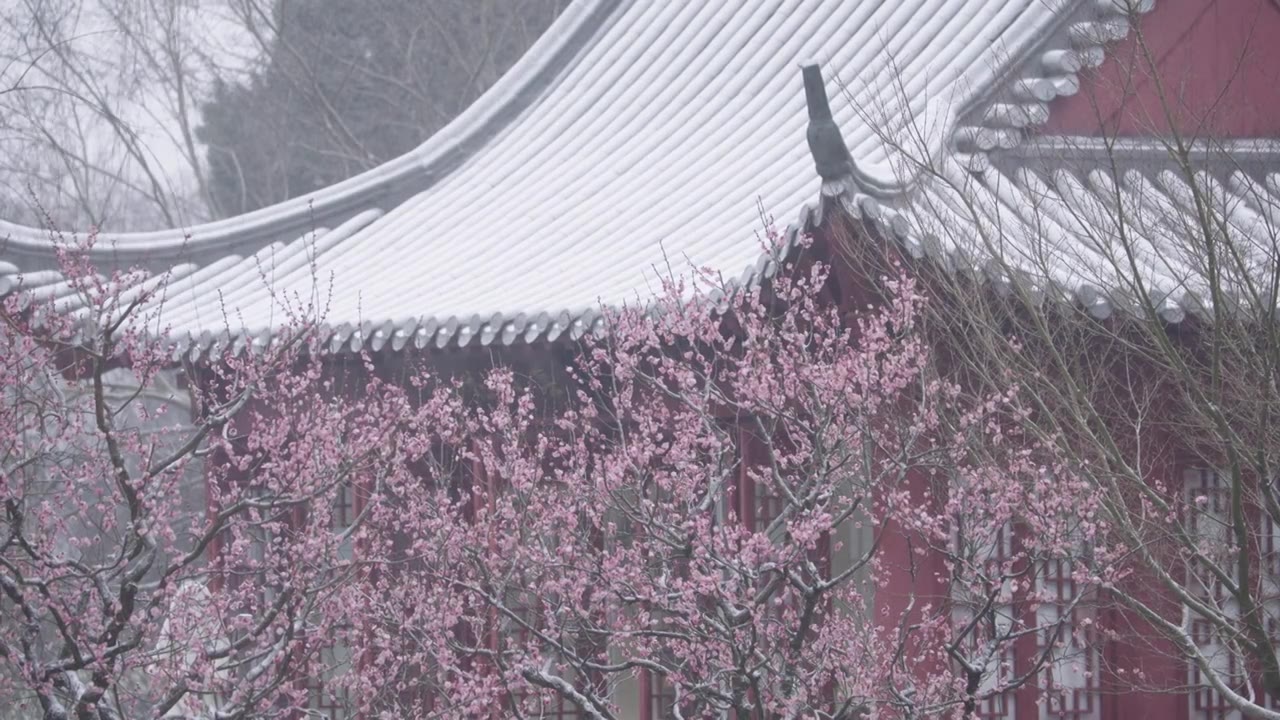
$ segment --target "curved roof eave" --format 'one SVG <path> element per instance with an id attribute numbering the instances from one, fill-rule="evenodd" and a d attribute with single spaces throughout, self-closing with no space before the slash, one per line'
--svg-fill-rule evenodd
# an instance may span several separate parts
<path id="1" fill-rule="evenodd" d="M 555 273 L 540 285 L 522 282 L 506 285 L 485 275 L 496 270 L 499 278 L 519 279 L 543 257 L 531 254 L 539 250 L 581 253 L 583 239 L 610 238 L 649 242 L 643 238 L 622 237 L 638 228 L 646 234 L 680 231 L 680 240 L 703 253 L 708 249 L 697 232 L 706 230 L 707 223 L 725 218 L 726 193 L 740 194 L 738 184 L 724 185 L 724 180 L 740 172 L 763 172 L 757 179 L 784 172 L 789 178 L 785 186 L 774 180 L 775 190 L 790 200 L 778 206 L 790 216 L 807 195 L 817 203 L 800 207 L 797 220 L 786 226 L 787 249 L 796 235 L 818 225 L 829 212 L 842 211 L 878 224 L 915 254 L 926 243 L 911 222 L 909 205 L 914 195 L 931 192 L 924 167 L 900 171 L 885 148 L 893 147 L 893 139 L 866 131 L 850 141 L 855 163 L 851 177 L 815 192 L 800 190 L 805 176 L 813 173 L 812 165 L 798 169 L 793 163 L 801 157 L 787 149 L 779 154 L 774 143 L 755 144 L 762 136 L 767 140 L 775 135 L 788 147 L 803 144 L 803 128 L 788 115 L 759 120 L 734 137 L 748 144 L 733 147 L 764 148 L 793 164 L 785 168 L 761 169 L 739 160 L 725 161 L 726 153 L 737 157 L 743 153 L 725 150 L 726 132 L 697 131 L 678 149 L 701 152 L 702 162 L 690 165 L 686 158 L 664 170 L 667 160 L 653 160 L 653 147 L 665 147 L 660 129 L 670 126 L 670 116 L 705 119 L 704 111 L 686 112 L 681 105 L 662 105 L 659 112 L 632 97 L 621 105 L 633 120 L 583 120 L 594 134 L 584 140 L 586 157 L 574 157 L 575 164 L 598 166 L 590 178 L 555 174 L 556 165 L 545 164 L 562 158 L 520 146 L 521 131 L 543 133 L 534 139 L 571 136 L 581 125 L 565 120 L 564 109 L 582 111 L 583 92 L 551 100 L 545 87 L 562 67 L 589 67 L 592 56 L 611 53 L 611 62 L 621 51 L 600 38 L 613 35 L 624 46 L 644 45 L 646 32 L 676 33 L 697 43 L 707 40 L 703 30 L 677 30 L 668 10 L 650 12 L 630 6 L 626 13 L 613 13 L 619 0 L 577 0 L 526 57 L 467 112 L 413 152 L 361 176 L 324 190 L 329 209 L 325 224 L 335 228 L 288 247 L 279 246 L 321 223 L 306 197 L 299 200 L 276 221 L 261 215 L 276 208 L 202 227 L 198 246 L 211 262 L 244 242 L 243 233 L 265 228 L 255 236 L 264 253 L 271 257 L 278 245 L 290 268 L 312 257 L 308 246 L 329 254 L 328 261 L 348 269 L 368 261 L 377 264 L 365 274 L 379 280 L 370 286 L 358 286 L 325 334 L 331 351 L 387 348 L 396 351 L 411 344 L 417 348 L 538 342 L 564 336 L 575 338 L 600 326 L 599 307 L 566 290 L 566 286 L 581 291 L 579 280 Z M 882 29 L 905 36 L 906 50 L 926 53 L 933 48 L 919 46 L 923 32 L 904 32 L 902 25 L 914 22 L 932 26 L 933 38 L 940 26 L 950 23 L 963 26 L 968 39 L 958 50 L 956 35 L 942 41 L 950 50 L 968 58 L 962 72 L 950 75 L 939 93 L 929 62 L 916 69 L 916 76 L 903 78 L 902 93 L 926 98 L 919 116 L 930 122 L 913 138 L 923 146 L 926 164 L 973 169 L 987 163 L 987 152 L 1016 147 L 1024 141 L 1028 129 L 1047 120 L 1048 104 L 1055 96 L 1073 93 L 1079 86 L 1078 71 L 1101 62 L 1103 45 L 1127 32 L 1128 21 L 1117 22 L 1131 0 L 1055 0 L 1036 6 L 1030 2 L 1015 18 L 999 8 L 1014 6 L 994 3 L 982 18 L 963 0 L 917 0 L 917 4 L 934 4 L 939 12 L 927 14 L 874 11 L 889 25 L 871 27 L 865 32 L 848 29 L 865 19 L 862 8 L 893 8 L 893 3 L 869 3 L 850 6 L 833 1 L 822 6 L 838 6 L 843 28 L 798 12 L 796 22 L 752 19 L 739 21 L 741 36 L 757 52 L 811 44 L 803 32 L 858 37 L 863 42 L 822 45 L 836 67 L 862 68 L 885 52 L 879 44 Z M 174 353 L 194 358 L 222 347 L 251 347 L 270 340 L 268 316 L 246 319 L 244 329 L 216 329 L 199 319 L 201 302 L 189 300 L 178 314 L 182 321 L 175 337 Z M 206 300 L 235 294 L 246 281 L 226 274 L 232 264 L 252 268 L 255 257 L 225 258 L 198 269 L 184 268 L 185 279 Z M 683 75 L 682 54 L 663 46 L 645 51 L 649 59 L 666 52 L 651 75 L 664 73 L 645 97 L 678 103 L 696 97 Z M 734 252 L 717 256 L 731 285 L 752 285 L 773 274 L 779 257 L 755 249 L 752 263 L 739 246 Z M 636 187 L 664 196 L 674 194 L 661 217 L 667 230 L 644 224 L 654 216 L 632 207 L 596 216 L 589 214 L 607 198 Z M 605 281 L 618 286 L 619 264 L 643 262 L 642 254 L 628 244 L 605 254 L 612 261 L 606 265 L 583 265 L 578 275 L 591 278 L 595 288 Z M 646 72 L 643 65 L 606 65 L 589 77 L 596 85 L 592 92 L 625 93 L 627 78 Z M 430 258 L 418 258 L 419 271 L 401 253 L 416 224 L 429 216 L 429 227 L 440 229 L 439 237 L 431 237 Z M 505 198 L 498 211 L 504 214 L 466 238 L 457 238 L 458 217 L 476 217 L 475 209 L 496 198 Z M 735 58 L 724 62 L 725 82 L 731 87 L 761 87 L 751 73 L 741 73 L 734 63 Z M 413 282 L 429 290 L 402 288 L 379 271 L 414 275 L 427 267 L 432 283 Z M 187 233 L 171 233 L 166 240 L 171 258 L 187 260 L 195 243 L 186 243 Z M 142 241 L 147 235 L 111 236 L 113 258 L 121 258 L 120 239 L 136 238 L 129 252 L 152 252 L 161 245 Z M 628 17 L 645 13 L 660 15 L 659 31 L 647 26 L 622 27 Z M 489 265 L 490 256 L 467 247 L 477 240 L 481 245 L 505 248 L 501 265 Z M 384 200 L 387 213 L 353 198 L 413 199 L 394 209 Z M 358 235 L 364 261 L 331 250 L 354 246 L 341 240 Z M 577 226 L 565 224 L 585 213 L 588 223 L 568 240 L 555 234 Z M 532 245 L 512 242 L 509 220 L 521 220 L 521 240 Z M 777 33 L 764 37 L 750 35 L 753 27 L 777 25 Z M 542 123 L 524 122 L 509 126 L 510 119 L 524 111 Z M 499 189 L 515 185 L 527 194 L 513 196 L 520 207 L 512 208 L 512 197 Z M 641 134 L 624 136 L 615 131 L 619 122 L 630 131 L 640 122 Z M 771 76 L 765 87 L 780 89 L 781 76 Z M 530 167 L 540 168 L 542 184 L 530 179 Z M 620 137 L 628 137 L 620 152 L 609 148 Z M 1151 0 L 1134 0 L 1139 11 L 1150 9 Z M 782 104 L 790 112 L 786 93 L 768 107 Z M 680 85 L 669 88 L 670 72 L 681 78 Z M 212 276 L 227 278 L 234 287 L 208 280 Z M 514 142 L 518 157 L 504 157 L 499 150 L 511 151 Z M 656 125 L 651 128 L 635 118 L 655 118 Z M 426 203 L 440 212 L 431 213 L 414 206 Z M 535 200 L 553 198 L 551 205 L 531 205 Z M 545 183 L 547 173 L 557 181 L 553 189 Z M 300 227 L 292 236 L 277 230 Z M 588 248 L 597 262 L 602 250 Z M 739 232 L 736 224 L 718 231 Z M 222 233 L 214 238 L 205 234 L 215 229 Z M 640 165 L 650 174 L 631 172 Z M 244 301 L 254 300 L 252 294 L 241 293 Z M 44 254 L 48 254 L 49 242 L 42 240 Z M 458 283 L 468 279 L 465 294 Z M 936 22 L 932 19 L 945 14 L 950 18 Z M 709 189 L 715 193 L 706 195 L 694 191 Z M 281 272 L 302 272 L 279 266 Z M 556 286 L 551 299 L 548 282 Z M 548 114 L 560 119 L 547 123 Z M 701 169 L 695 178 L 690 167 Z M 698 202 L 689 204 L 690 192 Z M 846 114 L 851 123 L 859 118 Z"/>
<path id="2" fill-rule="evenodd" d="M 1087 4 L 1064 2 L 1054 30 L 1029 47 L 997 82 L 974 94 L 971 105 L 947 133 L 949 149 L 926 160 L 934 166 L 921 168 L 887 193 L 855 172 L 846 183 L 835 183 L 828 204 L 854 218 L 876 224 L 914 258 L 928 258 L 949 269 L 967 268 L 1003 295 L 1019 284 L 1036 299 L 1048 297 L 1074 304 L 1098 319 L 1120 312 L 1143 317 L 1150 313 L 1173 325 L 1188 317 L 1212 320 L 1203 283 L 1186 248 L 1174 240 L 1197 220 L 1187 200 L 1193 194 L 1180 164 L 1171 162 L 1164 142 L 1140 138 L 1105 139 L 1034 134 L 1031 130 L 1049 120 L 1049 103 L 1056 97 L 1073 95 L 1081 89 L 1080 71 L 1102 65 L 1108 45 L 1129 35 L 1132 16 L 1152 12 L 1157 0 L 1096 0 Z M 1259 262 L 1264 267 L 1275 267 L 1274 247 L 1255 238 L 1259 227 L 1272 227 L 1280 209 L 1280 173 L 1274 172 L 1280 145 L 1266 138 L 1244 138 L 1217 148 L 1190 147 L 1197 181 L 1206 183 L 1223 219 L 1243 238 L 1269 250 Z M 1128 230 L 1145 261 L 1140 283 L 1104 263 L 1108 223 L 1120 223 L 1121 213 L 1142 230 Z M 1038 250 L 1037 234 L 1052 239 L 1051 251 Z"/>

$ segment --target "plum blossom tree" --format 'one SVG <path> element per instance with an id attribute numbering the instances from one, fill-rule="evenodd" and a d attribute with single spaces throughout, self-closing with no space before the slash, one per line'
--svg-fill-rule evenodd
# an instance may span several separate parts
<path id="1" fill-rule="evenodd" d="M 338 405 L 323 394 L 318 354 L 308 352 L 312 336 L 300 318 L 263 354 L 224 357 L 203 370 L 203 383 L 188 385 L 191 422 L 167 422 L 174 390 L 164 376 L 173 362 L 163 335 L 147 325 L 147 307 L 163 284 L 124 272 L 101 278 L 86 262 L 85 246 L 63 247 L 58 256 L 67 280 L 58 300 L 15 294 L 4 299 L 0 317 L 0 676 L 0 699 L 21 718 L 282 717 L 304 702 L 305 687 L 343 614 L 330 590 L 351 575 L 345 530 L 334 530 L 333 509 L 343 487 L 358 482 L 376 486 L 392 464 L 381 461 L 379 437 L 393 427 L 398 397 L 376 393 Z M 73 293 L 83 310 L 65 311 Z"/>
<path id="2" fill-rule="evenodd" d="M 814 264 L 783 270 L 765 289 L 705 295 L 674 281 L 657 305 L 605 313 L 606 336 L 589 341 L 569 368 L 558 406 L 509 370 L 492 371 L 468 403 L 449 385 L 429 385 L 415 420 L 422 469 L 410 484 L 392 486 L 356 536 L 372 569 L 365 581 L 348 587 L 363 610 L 349 637 L 364 670 L 346 678 L 351 695 L 394 716 L 618 717 L 629 687 L 651 695 L 651 710 L 673 717 L 969 717 L 1002 693 L 1087 659 L 1086 627 L 1066 620 L 1120 570 L 1106 550 L 1091 498 L 1052 456 L 1007 427 L 1020 406 L 1015 388 L 966 407 L 956 387 L 940 379 L 916 325 L 924 300 L 908 276 L 884 277 L 885 296 L 850 323 L 831 299 L 827 267 Z M 1036 605 L 1059 602 L 1046 591 L 1053 574 L 1074 578 L 1081 591 L 1055 613 L 1036 613 Z M 1014 664 L 1011 650 L 1029 642 L 1034 651 Z"/>
<path id="3" fill-rule="evenodd" d="M 379 717 L 630 717 L 638 704 L 671 717 L 968 718 L 1017 689 L 1090 665 L 1093 635 L 1086 618 L 1094 597 L 1123 572 L 1091 494 L 1049 450 L 1017 432 L 1022 403 L 1015 385 L 976 400 L 942 378 L 918 324 L 926 300 L 905 273 L 882 278 L 883 293 L 851 317 L 834 301 L 828 268 L 817 262 L 788 263 L 762 288 L 718 293 L 673 280 L 651 305 L 607 311 L 554 385 L 541 388 L 509 366 L 450 378 L 425 368 L 400 376 L 369 355 L 352 365 L 325 355 L 312 330 L 316 308 L 302 307 L 270 344 L 183 367 L 192 421 L 177 430 L 142 431 L 173 360 L 153 308 L 162 307 L 163 279 L 98 278 L 73 247 L 62 253 L 63 270 L 88 313 L 20 294 L 4 300 L 0 500 L 0 695 L 47 718 L 294 717 L 324 705 Z M 107 390 L 111 373 L 129 373 L 136 389 L 124 396 Z M 1078 590 L 1066 601 L 1046 588 L 1066 577 Z"/>

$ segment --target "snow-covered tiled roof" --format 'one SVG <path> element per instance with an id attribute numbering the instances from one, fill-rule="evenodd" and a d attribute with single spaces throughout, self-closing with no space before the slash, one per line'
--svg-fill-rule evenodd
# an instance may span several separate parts
<path id="1" fill-rule="evenodd" d="M 855 162 L 852 178 L 826 190 L 860 212 L 887 206 L 890 228 L 910 242 L 910 219 L 893 207 L 931 187 L 893 148 L 906 141 L 932 165 L 964 171 L 988 169 L 987 151 L 1018 146 L 1028 128 L 1047 118 L 1049 100 L 1078 89 L 1077 71 L 1102 62 L 1102 46 L 1128 32 L 1128 0 L 754 0 L 702 3 L 578 0 L 566 10 L 524 59 L 469 110 L 417 150 L 359 177 L 272 208 L 183 231 L 99 237 L 97 252 L 103 261 L 170 269 L 162 317 L 185 353 L 199 354 L 214 344 L 265 341 L 282 318 L 281 298 L 327 296 L 332 348 L 529 342 L 590 329 L 600 307 L 648 297 L 667 268 L 710 267 L 735 282 L 750 283 L 771 270 L 759 244 L 760 208 L 802 230 L 822 192 L 805 139 L 807 117 L 799 67 L 817 62 L 827 77 L 833 112 Z M 45 234 L 0 224 L 0 293 L 20 289 L 59 295 Z"/>
<path id="2" fill-rule="evenodd" d="M 1141 314 L 1151 309 L 1169 323 L 1209 309 L 1211 269 L 1206 266 L 1206 248 L 1215 239 L 1230 241 L 1232 261 L 1220 261 L 1214 286 L 1227 292 L 1244 292 L 1246 284 L 1273 277 L 1280 255 L 1280 142 L 1251 140 L 1189 143 L 1178 151 L 1152 140 L 1078 137 L 1045 137 L 1028 141 L 978 173 L 967 172 L 955 162 L 940 162 L 935 178 L 885 214 L 898 222 L 900 239 L 918 256 L 932 254 L 951 265 L 965 263 L 999 284 L 1021 282 L 1023 287 L 1079 304 L 1100 319 L 1118 310 Z"/>

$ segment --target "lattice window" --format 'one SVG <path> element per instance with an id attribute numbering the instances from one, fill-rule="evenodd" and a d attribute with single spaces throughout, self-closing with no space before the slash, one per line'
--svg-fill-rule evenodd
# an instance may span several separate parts
<path id="1" fill-rule="evenodd" d="M 566 700 L 557 693 L 550 691 L 544 691 L 538 693 L 525 695 L 518 700 L 524 717 L 546 720 L 575 720 L 581 716 L 576 706 L 571 702 Z"/>
<path id="2" fill-rule="evenodd" d="M 1184 475 L 1188 513 L 1187 522 L 1188 533 L 1195 538 L 1202 552 L 1220 567 L 1233 567 L 1225 553 L 1230 544 L 1228 521 L 1230 504 L 1230 490 L 1219 474 L 1210 469 L 1196 469 L 1187 471 Z M 1222 597 L 1223 589 L 1217 579 L 1206 571 L 1193 569 L 1193 589 L 1206 598 L 1217 598 Z"/>
<path id="3" fill-rule="evenodd" d="M 1277 524 L 1270 514 L 1263 508 L 1261 512 L 1262 520 L 1263 542 L 1262 552 L 1263 562 L 1263 570 L 1266 574 L 1269 582 L 1268 591 L 1272 597 L 1280 597 L 1280 524 Z"/>
<path id="4" fill-rule="evenodd" d="M 1228 547 L 1229 488 L 1215 470 L 1200 468 L 1187 470 L 1183 475 L 1188 509 L 1187 528 L 1205 553 L 1212 554 Z M 1215 675 L 1229 682 L 1234 688 L 1243 689 L 1244 676 L 1237 657 L 1210 622 L 1201 618 L 1193 618 L 1191 625 L 1191 637 L 1213 669 Z M 1188 662 L 1188 680 L 1193 689 L 1189 700 L 1191 720 L 1238 720 L 1242 717 L 1207 680 L 1198 666 Z M 1194 568 L 1190 571 L 1193 582 L 1192 589 L 1214 605 L 1229 613 L 1235 604 L 1225 598 L 1221 583 L 1204 570 L 1197 572 Z"/>
<path id="5" fill-rule="evenodd" d="M 513 593 L 507 605 L 523 622 L 518 622 L 510 618 L 504 618 L 498 622 L 500 646 L 516 663 L 521 655 L 536 648 L 537 639 L 530 627 L 542 629 L 542 606 L 536 598 L 526 593 Z M 566 720 L 580 718 L 580 712 L 575 704 L 565 699 L 558 692 L 526 685 L 511 693 L 510 703 L 519 706 L 525 717 L 552 720 Z"/>
<path id="6" fill-rule="evenodd" d="M 649 677 L 648 688 L 651 720 L 665 720 L 674 717 L 674 712 L 676 696 L 674 687 L 660 675 L 651 673 Z"/>
<path id="7" fill-rule="evenodd" d="M 1280 655 L 1280 527 L 1264 509 L 1263 516 L 1264 547 L 1263 564 L 1266 596 L 1263 600 L 1263 606 L 1267 617 L 1266 628 L 1275 652 Z M 1273 710 L 1280 710 L 1280 697 L 1266 692 L 1264 705 Z"/>
<path id="8" fill-rule="evenodd" d="M 665 679 L 662 675 L 646 672 L 646 679 L 643 691 L 647 693 L 648 713 L 642 720 L 671 720 L 677 717 L 675 710 L 677 703 L 677 695 L 674 685 Z M 681 716 L 691 718 L 712 717 L 699 709 L 687 698 L 680 704 Z"/>
<path id="9" fill-rule="evenodd" d="M 343 481 L 335 490 L 333 501 L 332 519 L 333 531 L 338 532 L 348 529 L 355 522 L 357 511 L 355 490 L 350 481 Z M 345 561 L 353 560 L 355 556 L 355 543 L 352 535 L 347 535 L 342 541 L 339 551 L 341 559 Z"/>
<path id="10" fill-rule="evenodd" d="M 294 517 L 293 513 L 266 509 L 259 511 L 249 511 L 257 514 L 253 521 L 225 532 L 225 544 L 221 550 L 230 572 L 221 578 L 227 583 L 227 589 L 237 589 L 250 582 L 255 588 L 258 600 L 263 608 L 278 597 L 278 586 L 268 581 L 273 564 L 281 562 L 281 556 L 278 550 L 280 539 L 287 540 Z M 251 486 L 245 493 L 246 497 L 266 496 Z"/>
<path id="11" fill-rule="evenodd" d="M 1196 664 L 1191 664 L 1189 675 L 1190 683 L 1194 689 L 1190 696 L 1191 716 L 1194 720 L 1240 720 L 1241 716 L 1218 691 L 1211 687 Z M 1238 685 L 1241 674 L 1235 654 L 1228 650 L 1212 624 L 1204 620 L 1193 620 L 1191 631 L 1192 639 L 1208 659 L 1215 672 L 1219 677 L 1237 680 L 1233 685 Z"/>
<path id="12" fill-rule="evenodd" d="M 1280 610 L 1273 605 L 1274 601 L 1269 601 L 1268 606 L 1267 632 L 1277 653 L 1280 653 L 1280 616 L 1277 615 L 1277 610 Z M 1280 711 L 1280 698 L 1269 692 L 1264 691 L 1263 705 L 1272 710 L 1276 710 Z"/>
<path id="13" fill-rule="evenodd" d="M 758 481 L 750 484 L 751 513 L 749 518 L 751 527 L 758 532 L 763 532 L 778 518 L 787 507 L 788 503 L 784 494 L 772 482 Z M 830 538 L 824 536 L 819 541 L 817 546 L 809 554 L 809 559 L 824 572 L 830 569 Z"/>
<path id="14" fill-rule="evenodd" d="M 344 529 L 348 527 L 355 521 L 356 513 L 354 489 L 349 481 L 343 481 L 336 489 L 334 499 L 332 520 L 335 529 Z"/>
<path id="15" fill-rule="evenodd" d="M 307 680 L 309 717 L 318 717 L 333 720 L 345 720 L 354 716 L 349 695 L 344 688 L 335 687 L 330 679 L 344 670 L 349 661 L 348 653 L 341 647 L 330 647 L 322 651 L 314 664 L 315 672 Z"/>
<path id="16" fill-rule="evenodd" d="M 770 443 L 758 437 L 749 420 L 738 428 L 735 450 L 739 464 L 737 481 L 739 497 L 738 510 L 743 524 L 755 532 L 763 532 L 780 515 L 786 506 L 785 497 L 770 475 Z"/>
<path id="17" fill-rule="evenodd" d="M 764 531 L 782 512 L 786 505 L 786 501 L 783 495 L 769 483 L 757 482 L 754 489 L 754 505 L 753 509 L 754 529 L 758 532 Z"/>
<path id="18" fill-rule="evenodd" d="M 993 653 L 991 649 L 992 633 L 984 629 L 990 625 L 983 623 L 984 628 L 967 637 L 964 648 L 970 658 L 989 657 L 985 666 L 986 673 L 977 693 L 983 698 L 976 707 L 975 716 L 987 720 L 1010 720 L 1016 717 L 1016 695 L 1012 691 L 990 694 L 992 690 L 1011 678 L 1016 667 L 1017 657 L 1013 643 L 1005 643 Z M 997 625 L 1004 625 L 997 632 L 1006 631 L 1012 619 L 1003 614 L 996 614 Z M 964 615 L 965 610 L 954 609 L 953 616 L 960 624 L 969 618 Z"/>
<path id="19" fill-rule="evenodd" d="M 1079 604 L 1071 605 L 1079 599 L 1070 561 L 1053 560 L 1047 562 L 1037 581 L 1042 591 L 1047 590 L 1052 601 L 1040 604 L 1036 611 L 1038 625 L 1046 630 L 1041 637 L 1038 652 L 1049 650 L 1049 659 L 1042 676 L 1040 708 L 1040 717 L 1045 720 L 1092 720 L 1100 717 L 1100 702 L 1098 682 L 1098 653 L 1092 635 L 1080 621 L 1091 615 L 1089 609 Z"/>
<path id="20" fill-rule="evenodd" d="M 344 720 L 352 716 L 345 691 L 335 693 L 322 684 L 309 686 L 309 700 L 308 707 L 310 717 L 321 717 L 333 720 Z"/>
<path id="21" fill-rule="evenodd" d="M 964 640 L 963 646 L 970 661 L 985 663 L 985 673 L 978 691 L 980 696 L 986 696 L 979 704 L 976 713 L 979 718 L 997 720 L 1010 719 L 1016 717 L 1016 695 L 1009 691 L 993 695 L 987 695 L 1012 676 L 1016 667 L 1016 657 L 1013 643 L 1003 640 L 1013 626 L 1013 606 L 1006 604 L 992 607 L 985 618 L 981 618 Z M 958 518 L 953 526 L 953 549 L 969 562 L 960 572 L 974 572 L 981 568 L 998 567 L 1012 554 L 1012 532 L 1007 526 L 996 532 L 995 536 L 978 540 L 966 537 L 963 519 Z M 954 584 L 952 595 L 952 615 L 954 628 L 967 627 L 976 612 L 987 605 L 985 597 L 970 596 L 961 584 Z"/>
<path id="22" fill-rule="evenodd" d="M 1012 718 L 1016 716 L 1016 699 L 1012 692 L 1005 692 L 983 699 L 976 711 L 976 716 L 980 718 Z M 1008 656 L 1008 661 L 1013 660 L 1011 651 Z"/>

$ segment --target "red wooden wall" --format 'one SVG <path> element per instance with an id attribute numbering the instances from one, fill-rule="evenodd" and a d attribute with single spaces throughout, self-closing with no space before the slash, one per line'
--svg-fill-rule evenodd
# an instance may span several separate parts
<path id="1" fill-rule="evenodd" d="M 1078 94 L 1054 101 L 1045 130 L 1046 134 L 1098 135 L 1100 131 L 1121 136 L 1163 135 L 1172 127 L 1182 133 L 1223 138 L 1280 137 L 1280 0 L 1156 0 L 1153 11 L 1141 17 L 1138 31 L 1109 49 L 1103 66 L 1086 74 Z"/>

